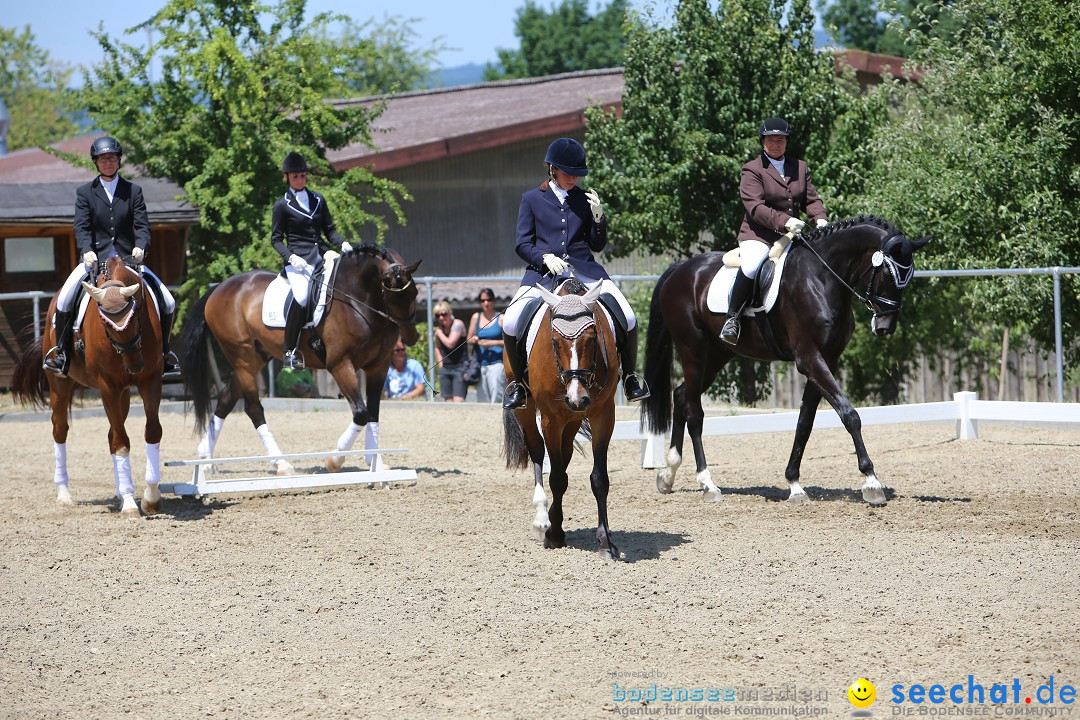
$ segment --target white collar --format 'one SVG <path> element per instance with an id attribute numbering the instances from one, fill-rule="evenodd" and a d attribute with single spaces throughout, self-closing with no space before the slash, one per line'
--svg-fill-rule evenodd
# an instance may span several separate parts
<path id="1" fill-rule="evenodd" d="M 562 188 L 552 179 L 549 184 L 553 192 L 560 202 L 561 203 L 565 203 L 568 197 L 569 191 Z"/>

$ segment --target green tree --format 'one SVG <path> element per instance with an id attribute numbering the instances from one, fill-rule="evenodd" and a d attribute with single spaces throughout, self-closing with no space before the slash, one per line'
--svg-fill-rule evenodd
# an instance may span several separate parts
<path id="1" fill-rule="evenodd" d="M 818 8 L 824 25 L 835 42 L 844 47 L 909 58 L 916 48 L 910 38 L 910 32 L 915 32 L 949 38 L 957 28 L 956 17 L 949 11 L 954 0 L 938 0 L 931 2 L 924 0 L 818 0 Z"/>
<path id="2" fill-rule="evenodd" d="M 623 26 L 629 0 L 611 0 L 594 15 L 589 15 L 587 0 L 562 0 L 548 12 L 532 0 L 527 0 L 515 13 L 515 35 L 521 40 L 519 49 L 497 49 L 499 61 L 496 66 L 488 65 L 485 70 L 485 80 L 535 77 L 567 72 L 619 66 L 623 64 L 624 41 Z"/>
<path id="3" fill-rule="evenodd" d="M 215 0 L 171 0 L 163 9 L 128 34 L 151 27 L 157 40 L 147 49 L 125 44 L 101 32 L 95 33 L 107 59 L 87 73 L 78 98 L 101 127 L 120 138 L 127 152 L 126 160 L 142 166 L 150 176 L 167 177 L 180 184 L 189 200 L 199 208 L 201 224 L 190 238 L 187 291 L 196 292 L 209 282 L 249 268 L 275 266 L 279 260 L 268 242 L 271 202 L 282 190 L 280 160 L 289 150 L 299 150 L 318 171 L 308 179 L 312 187 L 325 194 L 344 235 L 356 238 L 365 227 L 370 241 L 383 238 L 387 221 L 371 209 L 376 204 L 386 205 L 401 223 L 405 221 L 399 201 L 409 198 L 403 187 L 358 168 L 334 175 L 325 154 L 354 142 L 371 142 L 368 127 L 381 108 L 358 104 L 325 102 L 327 98 L 347 96 L 356 73 L 356 55 L 327 40 L 328 24 L 346 19 L 323 13 L 304 23 L 305 0 L 283 0 L 273 5 Z M 151 77 L 151 61 L 160 59 L 160 70 Z"/>
<path id="4" fill-rule="evenodd" d="M 50 59 L 48 52 L 38 47 L 29 27 L 25 27 L 21 33 L 14 29 L 0 27 L 0 94 L 8 108 L 11 118 L 8 139 L 8 151 L 44 145 L 70 137 L 77 131 L 77 126 L 67 110 L 65 89 L 72 73 L 71 69 Z"/>
<path id="5" fill-rule="evenodd" d="M 371 20 L 362 23 L 346 20 L 339 31 L 325 36 L 324 41 L 334 48 L 334 52 L 343 58 L 340 69 L 342 80 L 350 95 L 364 96 L 411 90 L 426 85 L 436 66 L 438 54 L 447 48 L 439 37 L 425 47 L 418 46 L 419 35 L 412 26 L 413 20 L 390 16 L 379 21 Z"/>

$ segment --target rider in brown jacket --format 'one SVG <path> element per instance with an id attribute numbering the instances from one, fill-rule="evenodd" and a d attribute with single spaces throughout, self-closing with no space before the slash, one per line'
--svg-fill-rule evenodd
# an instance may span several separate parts
<path id="1" fill-rule="evenodd" d="M 721 332 L 720 339 L 734 346 L 739 337 L 739 317 L 751 296 L 755 278 L 772 245 L 785 232 L 801 233 L 806 223 L 799 217 L 803 213 L 820 228 L 828 222 L 823 204 L 814 187 L 805 162 L 785 155 L 790 130 L 787 122 L 780 118 L 769 118 L 763 122 L 758 134 L 763 146 L 763 154 L 747 163 L 741 169 L 740 194 L 745 212 L 738 236 L 741 258 L 741 270 L 736 275 L 729 304 L 729 317 Z"/>

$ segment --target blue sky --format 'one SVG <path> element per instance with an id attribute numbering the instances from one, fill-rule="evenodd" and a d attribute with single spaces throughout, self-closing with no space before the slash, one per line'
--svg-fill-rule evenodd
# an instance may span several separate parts
<path id="1" fill-rule="evenodd" d="M 308 0 L 308 13 L 333 12 L 348 15 L 358 22 L 390 15 L 417 19 L 413 26 L 422 47 L 441 35 L 445 45 L 457 49 L 444 52 L 439 59 L 444 68 L 473 63 L 482 64 L 496 61 L 496 48 L 515 48 L 518 44 L 514 31 L 515 9 L 524 3 L 516 0 L 368 0 L 362 2 L 342 2 L 338 0 Z M 108 34 L 117 38 L 125 30 L 147 19 L 165 4 L 165 0 L 138 0 L 134 2 L 70 0 L 5 0 L 0 17 L 0 26 L 20 29 L 29 24 L 39 46 L 48 51 L 52 59 L 74 65 L 95 63 L 101 58 L 100 50 L 87 32 L 102 23 Z M 132 34 L 123 38 L 127 43 L 138 44 L 145 39 Z M 542 6 L 549 7 L 555 0 L 542 0 Z M 589 6 L 595 10 L 595 1 Z"/>

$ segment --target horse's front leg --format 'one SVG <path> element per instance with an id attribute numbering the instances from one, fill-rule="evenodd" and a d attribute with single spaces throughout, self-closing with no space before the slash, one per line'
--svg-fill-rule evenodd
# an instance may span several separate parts
<path id="1" fill-rule="evenodd" d="M 813 428 L 819 403 L 822 395 L 813 382 L 809 382 L 805 386 L 791 454 L 784 474 L 789 484 L 789 493 L 788 502 L 796 505 L 809 502 L 809 498 L 799 482 L 801 463 L 805 448 Z"/>
<path id="2" fill-rule="evenodd" d="M 858 461 L 858 467 L 865 477 L 862 489 L 863 500 L 872 505 L 880 505 L 886 502 L 885 491 L 875 473 L 873 464 L 866 451 L 861 432 L 861 419 L 855 408 L 843 394 L 835 378 L 835 368 L 826 367 L 823 363 L 814 368 L 814 374 L 805 373 L 809 379 L 817 384 L 821 393 L 837 413 L 853 441 Z"/>
<path id="3" fill-rule="evenodd" d="M 591 489 L 597 504 L 598 522 L 596 534 L 601 557 L 607 560 L 617 560 L 621 557 L 619 551 L 612 539 L 608 522 L 607 503 L 609 490 L 608 459 L 609 445 L 614 426 L 614 409 L 612 406 L 609 418 L 607 413 L 600 413 L 604 417 L 593 416 L 590 420 L 592 434 L 593 468 L 590 478 Z"/>
<path id="4" fill-rule="evenodd" d="M 140 506 L 144 514 L 153 515 L 159 512 L 161 495 L 159 490 L 160 474 L 160 444 L 162 432 L 159 416 L 161 392 L 161 377 L 156 375 L 149 381 L 139 385 L 139 392 L 143 401 L 145 416 L 144 438 L 146 445 L 145 488 Z"/>
<path id="5" fill-rule="evenodd" d="M 365 438 L 365 446 L 372 440 L 378 448 L 378 422 L 373 429 L 365 431 L 364 427 L 372 420 L 360 392 L 360 380 L 356 372 L 356 368 L 349 359 L 344 359 L 329 370 L 342 394 L 349 403 L 349 407 L 352 411 L 352 418 L 345 430 L 338 438 L 336 449 L 341 452 L 352 449 L 353 444 L 362 432 L 369 436 Z M 326 470 L 331 473 L 337 473 L 345 463 L 347 457 L 342 455 L 326 458 Z"/>
<path id="6" fill-rule="evenodd" d="M 545 534 L 544 548 L 565 548 L 565 532 L 563 528 L 563 498 L 568 486 L 568 476 L 566 470 L 573 451 L 573 437 L 577 430 L 570 432 L 568 450 L 565 435 L 570 426 L 555 427 L 555 423 L 542 418 L 542 428 L 550 463 L 549 484 L 552 494 L 552 498 L 548 513 L 550 525 Z"/>
<path id="7" fill-rule="evenodd" d="M 131 471 L 130 452 L 130 439 L 126 432 L 125 426 L 130 404 L 130 392 L 128 387 L 114 387 L 103 384 L 100 388 L 102 401 L 110 424 L 108 436 L 116 486 L 116 494 L 121 498 L 121 516 L 125 518 L 141 518 L 139 510 L 134 498 L 134 488 Z"/>
<path id="8" fill-rule="evenodd" d="M 66 441 L 69 430 L 69 410 L 74 389 L 74 382 L 67 379 L 50 377 L 48 382 L 50 386 L 50 407 L 53 430 L 54 450 L 54 485 L 56 489 L 56 503 L 63 506 L 73 506 L 74 502 L 69 490 L 69 477 L 67 467 L 67 452 Z"/>

